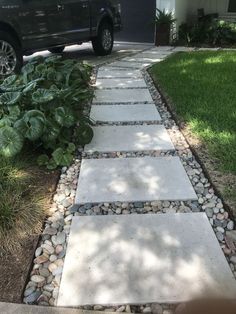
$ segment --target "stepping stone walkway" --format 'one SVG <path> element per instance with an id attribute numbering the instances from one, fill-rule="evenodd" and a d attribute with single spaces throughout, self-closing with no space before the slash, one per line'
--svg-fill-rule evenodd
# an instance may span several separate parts
<path id="1" fill-rule="evenodd" d="M 128 202 L 142 202 L 160 200 L 195 200 L 197 197 L 181 163 L 179 157 L 162 157 L 158 158 L 148 157 L 142 158 L 133 158 L 83 159 L 81 167 L 81 172 L 79 178 L 76 200 L 77 204 L 91 203 Z"/>
<path id="2" fill-rule="evenodd" d="M 152 98 L 148 89 L 143 89 L 137 88 L 139 89 L 117 89 L 97 90 L 96 92 L 95 99 L 94 97 L 93 103 L 99 103 L 103 104 L 107 103 L 109 104 L 114 103 L 112 104 L 119 103 L 153 103 L 153 102 Z"/>
<path id="3" fill-rule="evenodd" d="M 236 282 L 205 213 L 188 213 L 177 214 L 171 213 L 172 207 L 166 209 L 170 209 L 169 214 L 143 214 L 121 215 L 108 209 L 115 204 L 134 204 L 134 207 L 143 207 L 143 202 L 150 202 L 151 206 L 157 207 L 162 202 L 169 206 L 170 202 L 199 201 L 189 178 L 196 172 L 190 169 L 187 173 L 164 125 L 160 125 L 161 119 L 142 75 L 142 70 L 145 66 L 163 59 L 177 51 L 191 51 L 191 48 L 156 47 L 99 68 L 97 76 L 97 88 L 90 115 L 95 122 L 93 141 L 84 148 L 77 188 L 75 205 L 89 208 L 102 203 L 107 210 L 106 214 L 97 206 L 98 211 L 87 213 L 96 216 L 71 216 L 72 224 L 59 293 L 58 306 L 109 305 L 163 303 L 179 303 L 207 293 L 214 293 L 231 298 L 236 296 Z M 132 155 L 132 152 L 145 151 L 146 155 Z M 218 232 L 223 238 L 224 229 L 218 226 Z M 213 217 L 213 209 L 219 213 L 220 209 L 211 207 Z M 127 153 L 124 157 L 121 152 Z M 151 152 L 157 153 L 154 157 Z"/>
<path id="4" fill-rule="evenodd" d="M 142 75 L 140 71 L 138 70 L 132 70 L 134 69 L 127 70 L 126 68 L 124 69 L 108 67 L 104 67 L 99 69 L 97 76 L 97 79 L 104 78 L 114 79 L 117 78 L 142 78 Z"/>
<path id="5" fill-rule="evenodd" d="M 102 78 L 97 80 L 96 87 L 100 89 L 111 88 L 146 88 L 146 84 L 144 80 L 145 79 L 140 78 L 134 79 L 136 78 L 128 78 L 126 79 L 122 78 L 110 79 Z"/>
<path id="6" fill-rule="evenodd" d="M 152 151 L 157 150 L 166 151 L 175 149 L 167 132 L 164 126 L 160 125 L 136 125 L 132 126 L 128 125 L 129 126 L 103 126 L 93 127 L 94 135 L 93 139 L 90 144 L 86 145 L 84 151 L 87 152 L 112 152 L 117 151 L 121 152 L 132 151 L 146 151 L 150 150 Z"/>
<path id="7" fill-rule="evenodd" d="M 58 305 L 72 307 L 91 304 L 110 305 L 130 304 L 163 303 L 170 303 L 183 302 L 200 295 L 213 292 L 221 297 L 225 295 L 235 298 L 235 279 L 215 238 L 214 233 L 205 214 L 201 213 L 191 214 L 139 215 L 105 216 L 75 217 L 72 223 L 70 236 L 62 279 Z"/>
<path id="8" fill-rule="evenodd" d="M 129 68 L 134 69 L 140 69 L 149 65 L 150 65 L 150 62 L 144 62 L 146 61 L 140 62 L 138 63 L 134 61 L 133 62 L 129 62 L 128 60 L 126 61 L 116 61 L 111 64 L 112 67 L 124 68 L 131 69 Z"/>
<path id="9" fill-rule="evenodd" d="M 149 122 L 154 121 L 158 122 L 162 120 L 154 104 L 148 104 L 126 105 L 116 105 L 100 105 L 99 106 L 95 105 L 92 106 L 90 115 L 91 119 L 97 122 L 102 122 L 106 123 L 113 122 L 113 123 L 118 122 Z"/>

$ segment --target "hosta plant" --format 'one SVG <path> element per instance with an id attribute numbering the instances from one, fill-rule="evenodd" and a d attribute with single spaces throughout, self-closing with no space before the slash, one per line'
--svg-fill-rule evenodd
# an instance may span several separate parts
<path id="1" fill-rule="evenodd" d="M 41 148 L 44 154 L 38 158 L 38 164 L 47 166 L 48 169 L 53 169 L 59 166 L 67 166 L 72 162 L 73 154 L 77 145 L 84 145 L 90 142 L 93 136 L 93 132 L 91 126 L 91 122 L 88 117 L 83 114 L 84 107 L 92 97 L 92 91 L 89 83 L 91 70 L 90 66 L 80 63 L 75 60 L 63 60 L 58 55 L 46 58 L 37 58 L 33 59 L 22 68 L 21 74 L 17 75 L 11 75 L 0 83 L 0 154 L 6 157 L 12 157 L 20 153 L 24 145 L 29 144 L 33 147 L 37 148 Z"/>

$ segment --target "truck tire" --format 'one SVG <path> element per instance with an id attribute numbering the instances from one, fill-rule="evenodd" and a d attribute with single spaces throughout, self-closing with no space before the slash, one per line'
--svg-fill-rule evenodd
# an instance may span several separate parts
<path id="1" fill-rule="evenodd" d="M 48 49 L 49 52 L 53 53 L 58 54 L 63 52 L 65 48 L 65 46 L 59 46 L 61 47 L 56 47 Z"/>
<path id="2" fill-rule="evenodd" d="M 111 52 L 113 48 L 114 39 L 113 28 L 110 22 L 102 22 L 99 27 L 97 37 L 93 38 L 92 41 L 93 48 L 96 55 L 102 56 L 109 55 Z"/>
<path id="3" fill-rule="evenodd" d="M 23 64 L 23 58 L 22 51 L 20 45 L 15 37 L 8 33 L 3 31 L 0 31 L 0 76 L 4 76 L 9 75 L 15 72 L 18 73 L 20 70 Z"/>

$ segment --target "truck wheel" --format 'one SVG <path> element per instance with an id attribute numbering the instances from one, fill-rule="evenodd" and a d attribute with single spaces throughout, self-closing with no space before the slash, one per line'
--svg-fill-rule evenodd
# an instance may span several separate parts
<path id="1" fill-rule="evenodd" d="M 112 50 L 113 46 L 114 38 L 112 25 L 110 23 L 104 22 L 99 26 L 97 37 L 96 37 L 92 39 L 92 43 L 95 54 L 102 56 L 110 54 Z"/>
<path id="2" fill-rule="evenodd" d="M 14 72 L 19 72 L 23 64 L 23 57 L 21 49 L 19 44 L 15 38 L 10 34 L 2 31 L 0 31 L 0 76 L 4 76 L 12 74 Z"/>
<path id="3" fill-rule="evenodd" d="M 48 49 L 49 52 L 53 53 L 58 54 L 63 52 L 65 48 L 65 46 L 60 46 L 62 47 L 56 47 Z"/>

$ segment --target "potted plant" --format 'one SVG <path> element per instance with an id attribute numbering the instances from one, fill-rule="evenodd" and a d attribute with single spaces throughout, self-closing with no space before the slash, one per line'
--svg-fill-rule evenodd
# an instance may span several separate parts
<path id="1" fill-rule="evenodd" d="M 165 9 L 162 11 L 159 9 L 157 9 L 156 12 L 155 25 L 156 23 L 156 30 L 155 43 L 157 46 L 162 45 L 169 45 L 170 41 L 170 33 L 172 24 L 177 20 L 174 17 L 172 12 L 166 12 Z"/>

